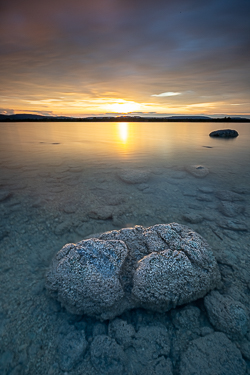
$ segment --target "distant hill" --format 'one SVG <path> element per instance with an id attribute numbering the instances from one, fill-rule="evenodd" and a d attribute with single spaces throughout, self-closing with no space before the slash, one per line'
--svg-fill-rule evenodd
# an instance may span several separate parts
<path id="1" fill-rule="evenodd" d="M 27 121 L 48 122 L 105 122 L 121 122 L 125 121 L 134 122 L 183 122 L 187 121 L 192 122 L 250 122 L 250 119 L 243 118 L 239 117 L 225 117 L 213 118 L 206 116 L 197 116 L 187 115 L 163 117 L 144 117 L 127 115 L 108 117 L 82 117 L 78 118 L 63 116 L 47 116 L 35 114 L 18 114 L 8 115 L 0 114 L 0 122 L 23 122 Z"/>
<path id="2" fill-rule="evenodd" d="M 189 115 L 185 116 L 185 115 L 183 116 L 173 116 L 167 117 L 167 119 L 186 120 L 186 119 L 191 120 L 191 119 L 194 120 L 194 119 L 201 120 L 209 120 L 213 118 L 206 116 L 193 116 Z"/>

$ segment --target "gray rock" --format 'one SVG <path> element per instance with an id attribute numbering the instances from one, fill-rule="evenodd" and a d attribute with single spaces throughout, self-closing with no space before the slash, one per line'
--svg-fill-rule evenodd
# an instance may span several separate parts
<path id="1" fill-rule="evenodd" d="M 150 171 L 139 169 L 126 169 L 128 170 L 123 170 L 118 173 L 119 178 L 123 181 L 129 184 L 139 184 L 144 183 L 148 181 L 150 177 Z"/>
<path id="2" fill-rule="evenodd" d="M 221 191 L 217 191 L 215 194 L 217 198 L 223 201 L 228 201 L 232 202 L 237 201 L 244 201 L 244 198 L 239 194 L 231 191 L 225 190 L 220 190 Z"/>
<path id="3" fill-rule="evenodd" d="M 72 331 L 65 336 L 60 342 L 58 347 L 58 351 L 59 365 L 62 371 L 69 371 L 74 368 L 77 363 L 82 359 L 86 351 L 87 346 L 87 342 L 85 338 L 85 335 L 83 331 Z"/>
<path id="4" fill-rule="evenodd" d="M 173 367 L 170 358 L 167 358 L 167 359 L 163 356 L 161 356 L 156 359 L 151 361 L 146 367 L 143 367 L 142 371 L 138 374 L 141 375 L 172 375 L 173 373 Z"/>
<path id="5" fill-rule="evenodd" d="M 113 214 L 113 209 L 107 206 L 100 206 L 98 207 L 97 207 L 88 212 L 88 216 L 93 219 L 100 220 L 104 220 L 111 219 Z"/>
<path id="6" fill-rule="evenodd" d="M 96 336 L 91 344 L 90 353 L 91 351 L 91 360 L 92 364 L 99 374 L 114 375 L 123 375 L 125 367 L 127 362 L 127 358 L 121 346 L 117 344 L 115 340 L 105 335 Z"/>
<path id="7" fill-rule="evenodd" d="M 118 344 L 122 346 L 125 349 L 132 345 L 132 341 L 135 335 L 135 330 L 133 326 L 125 321 L 118 318 L 110 322 L 108 330 L 109 334 L 110 337 L 115 338 Z"/>
<path id="8" fill-rule="evenodd" d="M 156 325 L 152 326 L 142 326 L 137 333 L 132 345 L 135 350 L 138 360 L 142 365 L 146 366 L 153 360 L 159 357 L 159 356 L 163 356 L 167 357 L 170 352 L 170 341 L 168 332 L 166 328 L 162 325 Z"/>
<path id="9" fill-rule="evenodd" d="M 180 363 L 180 375 L 245 375 L 246 365 L 238 348 L 228 339 L 226 335 L 220 332 L 217 332 L 207 336 L 193 340 L 190 344 L 186 352 L 182 355 Z"/>
<path id="10" fill-rule="evenodd" d="M 201 312 L 199 308 L 194 306 L 188 306 L 186 307 L 176 311 L 175 309 L 171 311 L 172 322 L 176 328 L 181 330 L 184 331 L 189 330 L 196 331 L 200 329 L 199 319 L 201 314 Z"/>
<path id="11" fill-rule="evenodd" d="M 233 217 L 237 216 L 245 211 L 245 206 L 236 204 L 232 202 L 225 201 L 221 201 L 218 206 L 219 211 L 225 216 L 229 217 Z"/>
<path id="12" fill-rule="evenodd" d="M 239 135 L 237 131 L 235 130 L 227 129 L 224 129 L 220 130 L 214 131 L 209 134 L 210 137 L 214 137 L 227 138 L 234 138 L 238 136 Z"/>
<path id="13" fill-rule="evenodd" d="M 47 275 L 46 286 L 51 295 L 58 299 L 69 311 L 75 314 L 86 314 L 102 320 L 112 319 L 127 310 L 138 307 L 160 312 L 165 312 L 172 308 L 195 300 L 203 297 L 218 284 L 220 277 L 217 263 L 210 247 L 202 237 L 187 227 L 175 223 L 167 224 L 161 224 L 146 228 L 139 226 L 104 233 L 93 239 L 83 240 L 76 244 L 69 244 L 64 246 L 55 257 Z"/>
<path id="14" fill-rule="evenodd" d="M 239 302 L 234 300 L 230 297 L 221 295 L 218 291 L 213 291 L 204 298 L 204 302 L 208 315 L 209 319 L 211 323 L 216 329 L 224 332 L 233 338 L 241 338 L 247 333 L 248 325 L 248 318 L 246 310 L 243 304 Z"/>
<path id="15" fill-rule="evenodd" d="M 193 175 L 194 176 L 200 178 L 206 177 L 209 173 L 209 169 L 204 166 L 200 165 L 191 165 L 186 167 L 186 171 Z"/>

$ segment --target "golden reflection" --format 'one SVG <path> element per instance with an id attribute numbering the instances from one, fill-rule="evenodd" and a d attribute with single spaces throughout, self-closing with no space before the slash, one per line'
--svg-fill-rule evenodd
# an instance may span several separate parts
<path id="1" fill-rule="evenodd" d="M 128 123 L 118 123 L 118 131 L 119 139 L 123 142 L 121 143 L 126 144 L 128 139 L 128 135 L 129 125 Z"/>

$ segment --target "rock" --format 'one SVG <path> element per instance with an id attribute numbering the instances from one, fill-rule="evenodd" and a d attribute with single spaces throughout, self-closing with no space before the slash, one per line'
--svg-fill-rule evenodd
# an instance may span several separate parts
<path id="1" fill-rule="evenodd" d="M 115 338 L 118 344 L 122 346 L 125 349 L 132 345 L 132 341 L 135 335 L 135 330 L 133 326 L 125 321 L 118 318 L 110 322 L 108 330 L 109 334 L 110 337 Z"/>
<path id="2" fill-rule="evenodd" d="M 193 213 L 189 213 L 191 214 L 185 214 L 183 215 L 183 219 L 187 222 L 194 224 L 199 223 L 203 221 L 203 217 L 201 215 Z"/>
<path id="3" fill-rule="evenodd" d="M 232 202 L 225 201 L 221 201 L 218 206 L 219 211 L 225 216 L 229 217 L 233 217 L 237 216 L 245 211 L 245 207 L 241 205 L 237 205 Z"/>
<path id="4" fill-rule="evenodd" d="M 184 331 L 190 330 L 194 331 L 198 331 L 200 327 L 199 320 L 201 313 L 200 309 L 198 307 L 192 306 L 187 306 L 187 307 L 180 309 L 182 310 L 177 310 L 175 309 L 171 311 L 172 322 L 177 329 Z"/>
<path id="5" fill-rule="evenodd" d="M 68 232 L 72 224 L 71 222 L 72 221 L 66 220 L 56 226 L 54 230 L 54 232 L 56 235 L 60 235 L 64 234 Z"/>
<path id="6" fill-rule="evenodd" d="M 91 344 L 90 353 L 91 351 L 91 360 L 92 364 L 98 373 L 98 374 L 115 375 L 123 375 L 125 366 L 127 362 L 127 358 L 121 346 L 117 344 L 115 340 L 105 335 L 96 336 Z"/>
<path id="7" fill-rule="evenodd" d="M 221 331 L 227 334 L 232 338 L 241 338 L 247 333 L 248 325 L 248 319 L 246 310 L 243 304 L 239 302 L 234 300 L 230 297 L 221 295 L 218 291 L 213 291 L 204 298 L 204 302 L 208 315 L 209 319 L 211 323 L 216 329 Z"/>
<path id="8" fill-rule="evenodd" d="M 200 178 L 206 177 L 209 173 L 209 169 L 204 166 L 200 165 L 191 165 L 186 167 L 186 171 L 193 175 L 194 176 Z"/>
<path id="9" fill-rule="evenodd" d="M 88 216 L 93 219 L 98 220 L 103 220 L 112 219 L 113 212 L 112 208 L 111 208 L 107 206 L 101 206 L 97 207 L 88 212 Z"/>
<path id="10" fill-rule="evenodd" d="M 217 191 L 215 194 L 217 198 L 223 201 L 228 201 L 232 202 L 237 201 L 244 201 L 244 199 L 240 194 L 226 190 L 220 190 L 222 191 Z"/>
<path id="11" fill-rule="evenodd" d="M 229 340 L 225 334 L 218 332 L 191 341 L 187 350 L 181 357 L 180 366 L 180 375 L 245 375 L 246 365 L 238 348 Z"/>
<path id="12" fill-rule="evenodd" d="M 129 184 L 139 184 L 144 183 L 148 181 L 150 177 L 150 171 L 139 169 L 129 169 L 127 170 L 123 170 L 118 173 L 118 177 L 124 182 L 128 183 Z"/>
<path id="13" fill-rule="evenodd" d="M 58 349 L 59 365 L 62 371 L 69 371 L 74 368 L 77 363 L 82 359 L 86 351 L 87 346 L 87 342 L 85 338 L 85 335 L 83 331 L 72 331 L 65 336 L 60 342 Z"/>
<path id="14" fill-rule="evenodd" d="M 4 201 L 5 200 L 10 197 L 11 197 L 12 193 L 11 195 L 11 192 L 7 191 L 0 191 L 0 202 Z"/>
<path id="15" fill-rule="evenodd" d="M 142 326 L 137 333 L 132 345 L 135 350 L 137 359 L 142 365 L 146 366 L 153 360 L 157 358 L 161 355 L 167 357 L 170 352 L 170 341 L 168 332 L 165 326 L 161 325 L 154 325 L 152 326 Z"/>
<path id="16" fill-rule="evenodd" d="M 231 220 L 221 219 L 217 221 L 218 226 L 224 229 L 232 230 L 237 231 L 248 231 L 248 228 L 245 222 L 240 221 L 235 219 L 233 220 Z"/>
<path id="17" fill-rule="evenodd" d="M 161 356 L 149 362 L 147 366 L 143 368 L 139 375 L 173 375 L 173 367 L 170 358 L 167 358 L 167 359 L 163 356 Z"/>
<path id="18" fill-rule="evenodd" d="M 227 138 L 234 138 L 238 136 L 239 135 L 237 131 L 235 130 L 227 129 L 224 129 L 220 130 L 214 131 L 209 134 L 210 137 L 214 137 Z"/>
<path id="19" fill-rule="evenodd" d="M 217 263 L 210 247 L 202 237 L 187 227 L 175 223 L 170 224 L 161 224 L 146 228 L 139 226 L 104 233 L 95 238 L 84 240 L 77 243 L 65 245 L 57 254 L 53 260 L 46 278 L 46 286 L 51 295 L 56 298 L 71 312 L 75 314 L 86 314 L 102 320 L 112 319 L 127 310 L 138 307 L 160 312 L 165 312 L 175 307 L 203 297 L 218 284 L 220 277 Z"/>

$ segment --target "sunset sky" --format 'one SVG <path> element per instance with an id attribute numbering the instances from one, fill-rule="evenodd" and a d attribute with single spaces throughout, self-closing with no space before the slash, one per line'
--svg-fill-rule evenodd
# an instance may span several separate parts
<path id="1" fill-rule="evenodd" d="M 72 116 L 114 115 L 124 113 L 153 116 L 184 115 L 224 115 L 250 117 L 250 0 L 244 0 L 142 0 L 8 0 L 0 3 L 0 113 L 6 114 L 19 113 L 31 113 Z"/>

